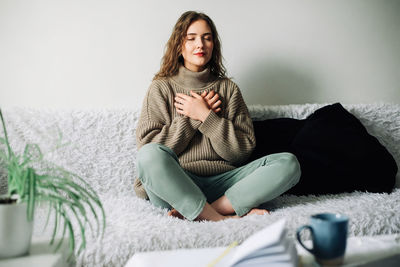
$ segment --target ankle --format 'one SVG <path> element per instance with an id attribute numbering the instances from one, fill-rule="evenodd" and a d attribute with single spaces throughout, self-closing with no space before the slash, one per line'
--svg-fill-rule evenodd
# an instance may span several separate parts
<path id="1" fill-rule="evenodd" d="M 222 215 L 230 215 L 235 214 L 235 210 L 233 209 L 232 205 L 227 197 L 224 195 L 212 203 L 211 205 L 216 211 Z"/>

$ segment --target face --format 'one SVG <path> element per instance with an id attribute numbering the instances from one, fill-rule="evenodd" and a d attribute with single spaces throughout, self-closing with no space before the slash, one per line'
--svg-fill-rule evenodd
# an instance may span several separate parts
<path id="1" fill-rule="evenodd" d="M 211 30 L 207 22 L 203 20 L 197 20 L 190 25 L 187 32 L 184 42 L 182 46 L 182 55 L 184 59 L 184 66 L 188 69 L 195 72 L 199 72 L 205 69 L 206 65 L 210 60 L 212 56 L 213 48 L 213 38 Z"/>

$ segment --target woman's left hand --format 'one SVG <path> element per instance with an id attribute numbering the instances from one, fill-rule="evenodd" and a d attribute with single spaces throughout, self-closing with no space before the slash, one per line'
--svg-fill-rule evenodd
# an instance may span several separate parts
<path id="1" fill-rule="evenodd" d="M 189 117 L 195 120 L 199 120 L 203 123 L 208 116 L 211 110 L 208 106 L 206 100 L 204 100 L 202 96 L 190 90 L 192 96 L 184 95 L 186 94 L 177 93 L 175 97 L 175 101 L 174 105 L 178 113 L 185 116 Z"/>
<path id="2" fill-rule="evenodd" d="M 206 101 L 208 105 L 208 107 L 214 111 L 216 113 L 220 112 L 221 110 L 220 106 L 222 102 L 219 99 L 219 95 L 213 90 L 212 90 L 208 92 L 207 91 L 203 91 L 201 95 Z"/>

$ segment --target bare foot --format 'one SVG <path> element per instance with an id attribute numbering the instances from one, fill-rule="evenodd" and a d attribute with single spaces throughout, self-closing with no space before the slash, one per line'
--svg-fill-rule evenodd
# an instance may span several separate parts
<path id="1" fill-rule="evenodd" d="M 244 216 L 253 214 L 260 215 L 264 215 L 268 213 L 269 215 L 270 213 L 269 211 L 265 209 L 260 209 L 254 208 L 252 209 Z"/>
<path id="2" fill-rule="evenodd" d="M 171 209 L 173 210 L 168 211 L 167 215 L 170 216 L 171 216 L 181 219 L 186 219 L 175 209 Z"/>
<path id="3" fill-rule="evenodd" d="M 215 211 L 210 204 L 206 203 L 206 204 L 203 210 L 199 216 L 194 220 L 197 221 L 201 221 L 205 220 L 210 221 L 218 221 L 233 218 L 240 218 L 240 216 L 234 214 L 226 215 L 222 215 Z M 246 214 L 244 216 L 255 214 L 258 215 L 263 215 L 267 213 L 270 214 L 270 212 L 269 211 L 265 209 L 261 209 L 253 208 Z M 185 217 L 179 213 L 176 209 L 171 209 L 167 214 L 168 216 L 172 216 L 177 218 L 180 219 L 185 219 Z"/>
<path id="4" fill-rule="evenodd" d="M 168 211 L 167 215 L 170 216 L 171 216 L 184 220 L 185 218 L 184 216 L 179 213 L 176 209 L 171 209 L 173 210 Z M 239 216 L 235 215 L 230 215 L 228 216 L 222 216 L 224 217 L 220 219 L 236 218 L 240 218 Z M 198 217 L 193 221 L 203 221 L 204 219 Z"/>

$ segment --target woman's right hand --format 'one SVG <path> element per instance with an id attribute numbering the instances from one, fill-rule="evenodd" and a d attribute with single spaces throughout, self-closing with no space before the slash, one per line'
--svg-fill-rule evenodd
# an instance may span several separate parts
<path id="1" fill-rule="evenodd" d="M 214 111 L 216 113 L 220 112 L 221 110 L 222 109 L 218 107 L 222 104 L 221 100 L 219 100 L 219 95 L 213 90 L 212 90 L 208 92 L 207 91 L 203 91 L 201 94 L 201 96 L 207 103 L 208 107 Z"/>

